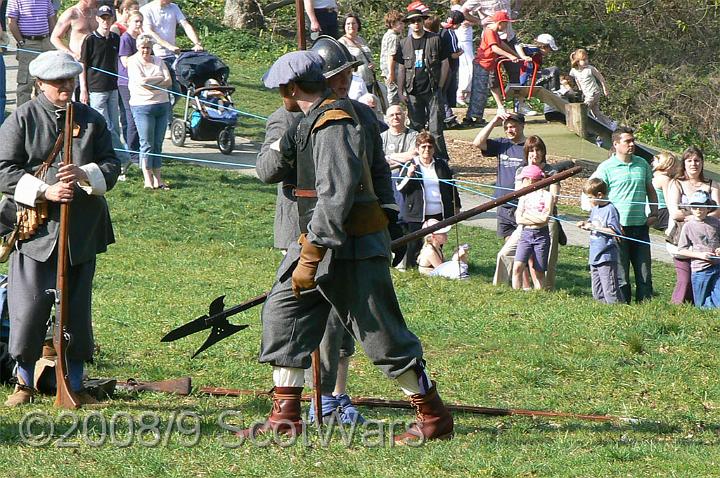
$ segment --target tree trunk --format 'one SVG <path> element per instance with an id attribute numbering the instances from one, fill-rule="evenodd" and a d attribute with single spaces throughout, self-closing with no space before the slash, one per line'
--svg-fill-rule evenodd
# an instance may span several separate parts
<path id="1" fill-rule="evenodd" d="M 258 29 L 264 27 L 265 20 L 259 6 L 255 0 L 225 0 L 225 4 L 223 24 L 229 27 L 239 29 Z"/>

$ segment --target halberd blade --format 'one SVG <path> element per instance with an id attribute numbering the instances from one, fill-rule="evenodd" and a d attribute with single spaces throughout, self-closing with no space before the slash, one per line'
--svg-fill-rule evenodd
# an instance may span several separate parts
<path id="1" fill-rule="evenodd" d="M 224 311 L 224 301 L 225 295 L 221 295 L 212 301 L 209 307 L 209 315 L 202 316 L 167 333 L 161 340 L 161 342 L 171 342 L 206 329 L 211 327 L 213 324 L 209 323 L 208 319 Z"/>
<path id="2" fill-rule="evenodd" d="M 204 315 L 167 333 L 161 340 L 161 342 L 171 342 L 206 329 L 210 327 L 207 323 L 208 315 Z"/>
<path id="3" fill-rule="evenodd" d="M 194 358 L 203 351 L 218 342 L 250 326 L 246 324 L 242 325 L 234 325 L 225 320 L 224 323 L 214 325 L 209 336 L 200 348 L 193 354 L 192 358 Z"/>
<path id="4" fill-rule="evenodd" d="M 222 295 L 213 300 L 209 307 L 209 317 L 212 317 L 224 311 L 224 301 L 225 295 Z"/>

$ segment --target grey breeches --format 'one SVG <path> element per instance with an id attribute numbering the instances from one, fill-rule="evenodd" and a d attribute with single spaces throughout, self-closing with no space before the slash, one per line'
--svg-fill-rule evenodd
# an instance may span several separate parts
<path id="1" fill-rule="evenodd" d="M 262 311 L 263 334 L 259 361 L 282 367 L 309 368 L 311 364 L 311 353 L 321 342 L 331 310 L 337 315 L 341 324 L 351 331 L 373 363 L 390 378 L 396 378 L 408 370 L 422 365 L 422 348 L 418 339 L 407 327 L 399 307 L 390 276 L 388 260 L 384 256 L 360 260 L 333 260 L 329 274 L 316 290 L 304 293 L 299 300 L 294 297 L 291 288 L 290 270 L 274 284 Z"/>
<path id="2" fill-rule="evenodd" d="M 14 250 L 9 259 L 8 300 L 10 324 L 9 350 L 12 357 L 18 360 L 33 363 L 40 358 L 42 351 L 42 344 L 46 336 L 47 324 L 53 305 L 53 297 L 45 292 L 56 287 L 57 250 L 46 262 L 38 262 Z M 67 358 L 74 360 L 91 360 L 94 346 L 91 316 L 92 283 L 96 264 L 94 260 L 69 267 L 69 323 L 68 328 L 71 338 L 67 351 Z"/>

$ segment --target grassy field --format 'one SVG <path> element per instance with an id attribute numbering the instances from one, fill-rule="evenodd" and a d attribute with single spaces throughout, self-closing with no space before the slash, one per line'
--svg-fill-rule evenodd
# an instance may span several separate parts
<path id="1" fill-rule="evenodd" d="M 393 273 L 397 292 L 410 327 L 422 338 L 429 368 L 447 402 L 504 407 L 603 413 L 644 418 L 638 424 L 456 415 L 456 439 L 415 449 L 367 445 L 358 434 L 348 447 L 337 432 L 328 445 L 312 435 L 307 445 L 257 447 L 247 443 L 239 447 L 219 419 L 235 425 L 261 419 L 270 407 L 265 398 L 208 398 L 195 393 L 186 399 L 158 394 L 118 395 L 103 408 L 80 410 L 75 429 L 72 416 L 61 416 L 47 396 L 31 407 L 4 411 L 0 423 L 0 462 L 7 464 L 0 476 L 86 476 L 100 472 L 108 476 L 360 476 L 364 477 L 420 475 L 431 476 L 708 476 L 719 474 L 720 392 L 716 378 L 720 364 L 717 313 L 666 305 L 674 281 L 672 268 L 658 263 L 653 269 L 658 298 L 642 305 L 609 307 L 592 302 L 584 248 L 562 247 L 559 266 L 559 291 L 523 293 L 490 286 L 494 255 L 500 245 L 492 232 L 459 226 L 459 240 L 472 244 L 471 280 L 457 282 Z M 251 326 L 192 360 L 190 356 L 204 340 L 203 334 L 167 345 L 158 341 L 167 331 L 204 313 L 211 299 L 227 293 L 226 305 L 231 306 L 270 288 L 280 255 L 271 249 L 274 188 L 232 173 L 169 163 L 164 170 L 174 189 L 168 192 L 143 192 L 138 171 L 109 194 L 118 243 L 99 259 L 94 295 L 94 325 L 99 351 L 89 371 L 91 376 L 154 380 L 191 375 L 196 386 L 221 386 L 267 390 L 271 385 L 270 368 L 256 363 L 260 334 L 259 307 L 231 319 Z M 402 398 L 394 383 L 384 379 L 359 351 L 351 366 L 350 391 L 354 395 Z M 42 442 L 33 446 L 17 427 L 33 418 L 54 423 L 54 435 L 45 439 L 41 432 L 49 428 L 38 421 L 28 430 Z M 366 417 L 390 421 L 411 419 L 409 412 L 363 408 Z M 196 423 L 201 426 L 196 444 L 187 429 Z M 166 432 L 175 415 L 186 418 Z M 153 427 L 161 437 L 155 445 Z"/>

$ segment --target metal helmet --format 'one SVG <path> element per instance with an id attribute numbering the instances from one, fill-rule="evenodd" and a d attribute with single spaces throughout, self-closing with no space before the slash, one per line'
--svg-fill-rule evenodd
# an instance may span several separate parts
<path id="1" fill-rule="evenodd" d="M 323 35 L 317 39 L 311 49 L 325 60 L 325 65 L 323 69 L 323 76 L 328 79 L 348 68 L 353 68 L 363 63 L 355 59 L 344 45 L 332 37 Z"/>

